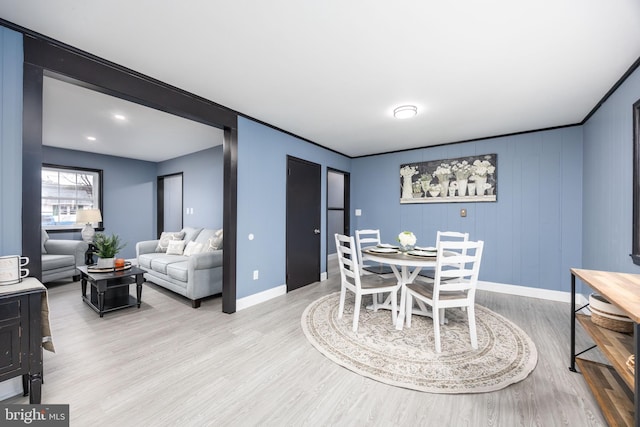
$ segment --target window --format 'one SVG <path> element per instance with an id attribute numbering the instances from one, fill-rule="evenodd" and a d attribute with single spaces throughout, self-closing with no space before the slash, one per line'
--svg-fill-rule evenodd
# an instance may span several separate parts
<path id="1" fill-rule="evenodd" d="M 42 168 L 41 224 L 44 230 L 80 230 L 85 225 L 76 223 L 76 212 L 81 209 L 101 209 L 102 205 L 102 170 L 75 168 L 45 164 Z M 93 224 L 94 227 L 101 227 L 103 224 Z"/>

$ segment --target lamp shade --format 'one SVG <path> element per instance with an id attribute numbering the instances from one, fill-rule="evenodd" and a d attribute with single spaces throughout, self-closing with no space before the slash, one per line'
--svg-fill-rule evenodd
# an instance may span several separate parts
<path id="1" fill-rule="evenodd" d="M 85 226 L 81 232 L 82 239 L 87 242 L 92 242 L 95 235 L 95 231 L 91 225 L 92 224 L 101 222 L 102 220 L 101 214 L 99 209 L 86 209 L 77 211 L 76 216 L 76 223 L 85 223 Z"/>
<path id="2" fill-rule="evenodd" d="M 86 209 L 77 211 L 76 218 L 76 223 L 82 223 L 86 224 L 97 223 L 102 221 L 101 213 L 99 209 Z"/>

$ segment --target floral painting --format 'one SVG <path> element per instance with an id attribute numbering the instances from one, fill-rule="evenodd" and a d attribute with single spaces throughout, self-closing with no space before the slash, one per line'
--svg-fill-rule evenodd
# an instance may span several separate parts
<path id="1" fill-rule="evenodd" d="M 495 202 L 497 198 L 497 154 L 487 154 L 483 155 L 463 157 L 452 159 L 428 161 L 424 162 L 404 164 L 400 167 L 401 203 L 431 203 L 454 202 Z"/>

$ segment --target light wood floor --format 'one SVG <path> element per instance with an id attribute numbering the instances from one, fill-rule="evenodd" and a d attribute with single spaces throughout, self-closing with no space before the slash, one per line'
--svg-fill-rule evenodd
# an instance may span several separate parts
<path id="1" fill-rule="evenodd" d="M 328 360 L 308 343 L 300 327 L 301 313 L 310 302 L 325 294 L 339 290 L 338 280 L 333 275 L 329 280 L 311 285 L 232 315 L 221 313 L 221 298 L 205 300 L 200 309 L 192 309 L 188 301 L 154 285 L 144 285 L 143 306 L 106 314 L 102 319 L 81 300 L 79 282 L 49 286 L 51 315 L 56 353 L 44 352 L 45 380 L 43 387 L 43 403 L 69 404 L 72 426 L 321 426 L 555 426 L 597 426 L 606 424 L 581 375 L 569 372 L 569 304 L 480 292 L 477 302 L 511 319 L 528 333 L 536 344 L 539 354 L 538 366 L 526 380 L 494 393 L 459 395 L 442 395 L 423 393 L 390 386 L 357 375 Z M 7 403 L 28 403 L 28 399 L 20 396 L 3 401 Z M 581 330 L 577 337 L 582 346 L 589 342 Z"/>

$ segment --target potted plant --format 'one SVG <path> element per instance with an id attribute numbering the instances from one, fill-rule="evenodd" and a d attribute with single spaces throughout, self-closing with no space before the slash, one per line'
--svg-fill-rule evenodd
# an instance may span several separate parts
<path id="1" fill-rule="evenodd" d="M 121 243 L 119 236 L 115 234 L 108 236 L 103 233 L 96 233 L 94 240 L 94 244 L 96 248 L 94 254 L 99 257 L 97 265 L 98 268 L 113 268 L 115 256 L 118 252 L 126 246 L 126 243 Z"/>

